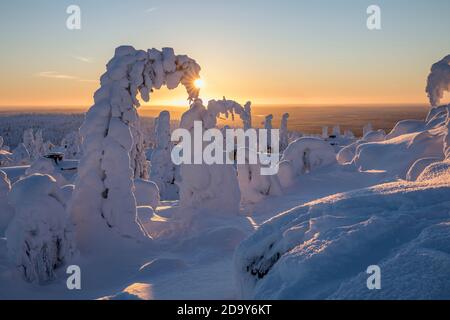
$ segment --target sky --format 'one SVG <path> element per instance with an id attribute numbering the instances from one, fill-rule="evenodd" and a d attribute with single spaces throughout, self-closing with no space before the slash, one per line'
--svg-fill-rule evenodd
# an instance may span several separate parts
<path id="1" fill-rule="evenodd" d="M 450 44 L 447 37 L 450 26 L 450 0 L 317 0 L 313 1 L 289 0 L 268 1 L 260 0 L 126 0 L 15 0 L 0 2 L 0 106 L 80 106 L 87 107 L 93 104 L 92 95 L 99 85 L 98 80 L 117 46 L 127 44 L 139 49 L 173 47 L 176 54 L 186 54 L 195 59 L 202 67 L 201 75 L 205 85 L 200 96 L 205 100 L 226 97 L 243 103 L 249 99 L 255 104 L 401 104 L 426 103 L 425 83 L 431 64 L 450 54 Z M 149 105 L 187 105 L 184 89 L 170 90 L 164 89 L 154 92 Z M 366 9 L 371 3 L 381 7 L 381 30 L 369 30 L 366 25 L 367 16 Z M 74 4 L 81 8 L 81 30 L 70 30 L 66 28 L 67 7 Z"/>

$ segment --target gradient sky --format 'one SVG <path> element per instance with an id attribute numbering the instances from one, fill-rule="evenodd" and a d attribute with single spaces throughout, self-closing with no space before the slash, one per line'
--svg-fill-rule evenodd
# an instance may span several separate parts
<path id="1" fill-rule="evenodd" d="M 425 82 L 431 64 L 450 53 L 450 44 L 447 37 L 450 29 L 450 0 L 370 0 L 265 1 L 261 0 L 119 0 L 16 0 L 0 2 L 0 106 L 88 106 L 92 104 L 92 94 L 98 86 L 98 80 L 117 45 L 129 44 L 139 49 L 173 47 L 178 54 L 188 54 L 202 66 L 202 76 L 206 85 L 201 94 L 204 99 L 225 97 L 243 102 L 250 100 L 257 104 L 426 103 Z M 152 97 L 152 104 L 184 104 L 185 92 L 180 88 L 173 91 L 163 90 L 155 92 Z M 371 4 L 380 5 L 382 14 L 382 31 L 369 31 L 366 27 L 366 8 Z M 74 31 L 66 29 L 66 7 L 71 4 L 80 5 L 82 12 L 82 29 Z"/>

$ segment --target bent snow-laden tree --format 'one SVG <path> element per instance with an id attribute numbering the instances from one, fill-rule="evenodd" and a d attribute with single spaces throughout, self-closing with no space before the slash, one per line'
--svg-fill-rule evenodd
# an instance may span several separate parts
<path id="1" fill-rule="evenodd" d="M 236 170 L 233 165 L 219 164 L 203 164 L 182 164 L 180 167 L 180 173 L 181 181 L 176 181 L 179 187 L 180 199 L 180 205 L 183 209 L 190 208 L 203 208 L 208 209 L 215 213 L 236 214 L 239 212 L 239 204 L 241 196 L 238 183 Z M 192 104 L 189 110 L 182 114 L 180 123 L 180 127 L 191 132 L 190 137 L 183 137 L 183 144 L 194 146 L 194 141 L 188 139 L 194 139 L 194 127 L 196 121 L 200 121 L 202 132 L 217 127 L 217 120 L 220 115 L 231 116 L 234 120 L 234 115 L 238 115 L 243 122 L 250 126 L 250 101 L 243 107 L 238 102 L 224 99 L 222 100 L 210 100 L 206 108 L 199 98 Z M 207 148 L 203 144 L 202 151 Z M 218 128 L 214 133 L 219 133 Z M 190 156 L 194 157 L 194 151 Z M 218 155 L 219 158 L 226 155 Z M 192 159 L 191 163 L 196 162 Z"/>
<path id="2" fill-rule="evenodd" d="M 139 131 L 139 120 L 136 108 L 139 104 L 137 97 L 138 91 L 144 101 L 148 101 L 152 91 L 165 85 L 170 89 L 174 89 L 181 83 L 187 90 L 189 100 L 197 99 L 199 91 L 194 86 L 194 82 L 199 76 L 200 66 L 192 59 L 185 55 L 175 55 L 172 48 L 152 49 L 147 51 L 137 50 L 130 46 L 121 46 L 116 49 L 114 56 L 107 65 L 107 70 L 100 79 L 101 85 L 94 95 L 94 104 L 87 113 L 85 120 L 80 129 L 83 156 L 80 160 L 76 182 L 70 207 L 70 211 L 76 223 L 78 241 L 88 244 L 91 236 L 99 237 L 102 229 L 109 231 L 111 229 L 123 236 L 138 239 L 143 237 L 144 232 L 136 218 L 136 201 L 133 192 L 133 179 L 136 175 L 134 171 L 140 171 L 143 167 L 142 163 L 145 159 Z"/>

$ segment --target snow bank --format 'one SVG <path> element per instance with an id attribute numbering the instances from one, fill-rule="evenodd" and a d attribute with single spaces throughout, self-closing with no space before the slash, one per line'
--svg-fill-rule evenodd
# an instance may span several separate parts
<path id="1" fill-rule="evenodd" d="M 7 197 L 10 190 L 11 186 L 10 182 L 5 172 L 0 170 L 0 239 L 3 235 L 10 222 L 13 216 L 13 208 L 9 205 Z"/>
<path id="2" fill-rule="evenodd" d="M 439 107 L 431 110 L 427 117 L 427 121 L 418 122 L 409 120 L 399 122 L 394 128 L 384 141 L 360 144 L 356 147 L 355 156 L 352 163 L 362 170 L 384 170 L 391 176 L 397 176 L 405 179 L 411 167 L 415 167 L 411 172 L 412 176 L 417 176 L 417 170 L 425 163 L 416 162 L 421 159 L 430 158 L 444 159 L 443 147 L 444 139 L 446 133 L 447 107 Z"/>
<path id="3" fill-rule="evenodd" d="M 401 182 L 385 184 L 323 198 L 285 212 L 263 224 L 255 234 L 242 242 L 235 254 L 235 273 L 242 298 L 261 299 L 305 299 L 350 298 L 363 299 L 379 296 L 386 299 L 415 298 L 424 297 L 446 299 L 450 298 L 448 287 L 424 284 L 422 279 L 427 279 L 436 284 L 450 276 L 448 223 L 450 208 L 450 172 L 439 180 L 416 182 Z M 368 266 L 374 264 L 380 265 L 382 269 L 382 290 L 352 290 L 354 283 L 360 288 L 364 287 L 368 276 L 365 272 Z M 407 258 L 421 252 L 428 252 L 424 257 L 416 256 L 412 261 L 420 262 L 416 271 L 417 281 L 410 281 L 407 272 L 416 266 Z M 440 230 L 437 235 L 433 230 Z"/>
<path id="4" fill-rule="evenodd" d="M 222 164 L 182 164 L 180 167 L 180 181 L 176 181 L 180 189 L 180 206 L 185 209 L 190 208 L 201 208 L 216 214 L 238 214 L 241 195 L 238 182 L 237 173 L 233 165 Z M 241 105 L 234 101 L 230 100 L 212 100 L 208 102 L 208 108 L 204 106 L 201 100 L 197 99 L 191 106 L 189 110 L 182 114 L 180 123 L 180 127 L 191 132 L 191 146 L 194 146 L 194 121 L 201 121 L 203 130 L 211 129 L 216 127 L 217 117 L 221 114 L 227 116 L 237 114 L 241 115 L 245 110 Z M 192 163 L 194 162 L 192 153 Z"/>
<path id="5" fill-rule="evenodd" d="M 64 200 L 59 187 L 55 180 L 47 175 L 34 174 L 20 180 L 12 185 L 12 189 L 9 195 L 9 200 L 15 211 L 14 216 L 6 232 L 8 254 L 11 260 L 26 281 L 35 282 L 42 284 L 54 279 L 56 270 L 72 258 L 76 252 L 72 222 L 65 210 Z"/>
<path id="6" fill-rule="evenodd" d="M 112 231 L 126 238 L 142 240 L 148 237 L 136 219 L 136 202 L 134 194 L 133 178 L 142 176 L 146 161 L 137 109 L 139 105 L 137 94 L 145 101 L 149 101 L 150 93 L 164 85 L 171 89 L 175 88 L 180 83 L 185 87 L 191 100 L 197 98 L 198 92 L 194 85 L 195 79 L 199 78 L 200 66 L 192 59 L 184 55 L 174 56 L 173 49 L 165 48 L 161 51 L 153 48 L 147 51 L 137 50 L 130 46 L 121 46 L 116 49 L 114 57 L 107 63 L 107 71 L 100 77 L 101 86 L 94 94 L 95 103 L 86 114 L 86 118 L 80 130 L 83 142 L 82 148 L 83 156 L 80 160 L 75 188 L 69 209 L 76 222 L 78 240 L 83 251 L 97 240 L 105 242 L 105 235 Z"/>
<path id="7" fill-rule="evenodd" d="M 431 105 L 435 106 L 439 105 L 440 101 L 443 97 L 445 91 L 450 91 L 450 55 L 447 55 L 446 57 L 432 65 L 430 74 L 429 74 L 427 82 L 426 91 Z"/>

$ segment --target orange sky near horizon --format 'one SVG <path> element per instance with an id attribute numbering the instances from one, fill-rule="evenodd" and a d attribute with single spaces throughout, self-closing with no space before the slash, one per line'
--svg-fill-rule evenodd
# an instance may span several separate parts
<path id="1" fill-rule="evenodd" d="M 333 105 L 428 104 L 425 88 L 431 65 L 449 53 L 449 47 L 436 30 L 450 30 L 447 15 L 450 5 L 448 1 L 379 1 L 383 14 L 382 30 L 370 31 L 366 25 L 368 1 L 255 1 L 213 1 L 199 0 L 195 2 L 154 0 L 152 10 L 144 10 L 148 3 L 143 0 L 115 1 L 100 0 L 96 1 L 78 0 L 84 21 L 80 30 L 69 30 L 65 27 L 67 2 L 44 0 L 37 2 L 16 0 L 0 2 L 0 11 L 3 15 L 0 21 L 0 43 L 3 49 L 0 54 L 0 107 L 90 107 L 93 103 L 93 95 L 99 86 L 99 79 L 117 46 L 127 44 L 139 49 L 173 47 L 176 54 L 186 54 L 197 61 L 202 68 L 201 76 L 206 84 L 199 95 L 203 100 L 228 98 L 243 103 L 250 100 L 255 105 Z M 153 92 L 149 105 L 188 106 L 184 87 L 171 91 L 164 89 Z M 450 101 L 448 93 L 443 101 Z"/>

